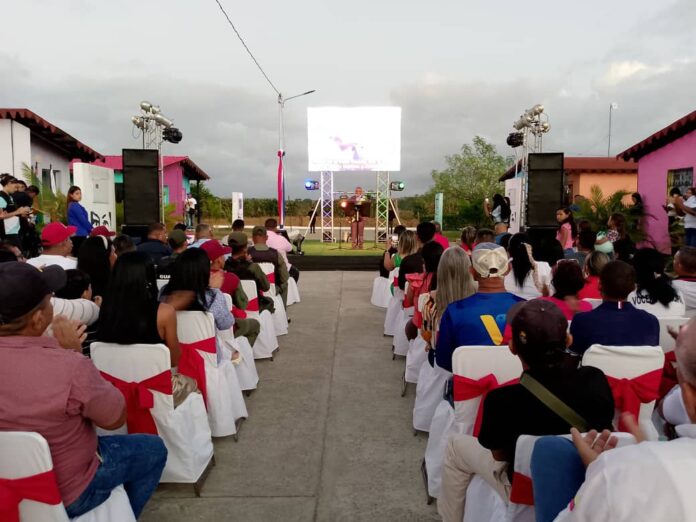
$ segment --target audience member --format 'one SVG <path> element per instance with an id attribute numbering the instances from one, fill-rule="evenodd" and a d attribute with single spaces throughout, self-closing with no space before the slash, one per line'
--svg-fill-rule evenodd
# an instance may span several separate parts
<path id="1" fill-rule="evenodd" d="M 502 343 L 505 324 L 505 315 L 510 307 L 523 299 L 505 291 L 504 278 L 508 268 L 508 257 L 504 249 L 493 243 L 480 243 L 475 248 L 472 255 L 472 275 L 478 283 L 478 291 L 469 297 L 450 304 L 444 312 L 440 322 L 440 329 L 436 346 L 436 360 L 439 367 L 452 372 L 452 354 L 458 346 L 498 345 Z"/>
<path id="2" fill-rule="evenodd" d="M 224 268 L 225 271 L 233 273 L 241 280 L 251 280 L 255 282 L 257 291 L 257 297 L 260 311 L 269 310 L 272 314 L 274 311 L 273 299 L 264 296 L 264 292 L 270 291 L 270 284 L 267 277 L 258 264 L 253 262 L 248 253 L 248 238 L 244 232 L 232 232 L 228 238 L 228 244 L 231 248 L 231 256 L 225 261 Z M 254 296 L 246 296 L 253 299 Z"/>
<path id="3" fill-rule="evenodd" d="M 492 230 L 485 228 L 479 228 L 476 234 L 476 240 L 475 244 L 484 243 L 495 243 L 495 234 Z"/>
<path id="4" fill-rule="evenodd" d="M 155 267 L 150 257 L 145 252 L 128 252 L 119 257 L 114 267 L 107 294 L 104 298 L 99 319 L 99 326 L 96 336 L 98 341 L 123 345 L 138 344 L 164 344 L 169 348 L 171 367 L 176 369 L 181 355 L 177 331 L 177 319 L 175 310 L 171 305 L 158 302 Z M 180 405 L 191 392 L 197 389 L 196 381 L 190 377 L 172 373 L 172 383 L 174 407 Z"/>
<path id="5" fill-rule="evenodd" d="M 245 224 L 244 220 L 240 219 L 235 219 L 232 224 L 232 231 L 235 232 L 244 232 L 245 228 Z"/>
<path id="6" fill-rule="evenodd" d="M 77 268 L 87 273 L 91 279 L 91 283 L 94 296 L 104 297 L 107 291 L 111 270 L 116 260 L 116 255 L 109 239 L 103 236 L 97 236 L 88 238 L 84 240 L 78 253 L 77 262 Z"/>
<path id="7" fill-rule="evenodd" d="M 410 274 L 406 277 L 409 283 L 409 288 L 403 303 L 404 308 L 412 306 L 415 308 L 413 318 L 407 324 L 406 329 L 407 339 L 412 340 L 418 336 L 418 330 L 422 325 L 422 315 L 418 308 L 419 299 L 421 295 L 430 293 L 431 289 L 435 289 L 437 284 L 436 275 L 438 265 L 443 252 L 442 246 L 437 241 L 432 241 L 423 246 L 422 253 L 424 264 L 424 272 L 420 274 Z"/>
<path id="8" fill-rule="evenodd" d="M 393 237 L 387 238 L 385 252 L 381 259 L 379 268 L 381 277 L 389 278 L 389 273 L 396 267 L 394 258 L 398 251 L 398 244 L 401 233 L 405 231 L 406 227 L 402 225 L 397 225 L 393 230 Z"/>
<path id="9" fill-rule="evenodd" d="M 29 259 L 27 262 L 35 267 L 39 267 L 51 265 L 57 265 L 66 270 L 76 268 L 77 264 L 77 260 L 70 256 L 73 249 L 73 245 L 71 237 L 76 231 L 75 226 L 66 226 L 60 222 L 53 222 L 46 225 L 41 232 L 41 242 L 43 246 L 43 253 L 37 257 Z"/>
<path id="10" fill-rule="evenodd" d="M 442 234 L 441 225 L 438 221 L 433 221 L 433 225 L 435 226 L 435 234 L 433 240 L 440 244 L 443 249 L 443 251 L 449 248 L 450 244 L 449 240 Z"/>
<path id="11" fill-rule="evenodd" d="M 297 282 L 299 279 L 299 270 L 290 263 L 287 255 L 292 252 L 292 245 L 288 239 L 279 233 L 277 221 L 272 218 L 270 218 L 265 221 L 265 226 L 267 233 L 267 245 L 271 248 L 275 249 L 280 254 L 284 261 L 290 276 Z"/>
<path id="12" fill-rule="evenodd" d="M 188 247 L 192 248 L 200 247 L 204 242 L 214 238 L 214 234 L 210 225 L 203 223 L 199 223 L 195 229 L 194 242 Z"/>
<path id="13" fill-rule="evenodd" d="M 434 223 L 428 222 L 422 222 L 417 225 L 416 230 L 416 235 L 418 239 L 420 248 L 427 243 L 434 240 L 436 232 L 436 227 Z"/>
<path id="14" fill-rule="evenodd" d="M 476 243 L 477 232 L 476 228 L 471 226 L 466 226 L 462 231 L 460 242 L 460 246 L 470 255 Z"/>
<path id="15" fill-rule="evenodd" d="M 602 270 L 610 261 L 607 255 L 599 251 L 595 251 L 587 256 L 584 266 L 583 271 L 585 278 L 585 286 L 578 293 L 579 299 L 601 299 L 602 297 L 599 286 L 600 276 Z"/>
<path id="16" fill-rule="evenodd" d="M 158 266 L 162 258 L 172 255 L 172 250 L 167 243 L 168 237 L 166 227 L 163 223 L 153 223 L 148 226 L 148 232 L 147 236 L 137 247 L 137 251 L 147 253 L 155 265 Z"/>
<path id="17" fill-rule="evenodd" d="M 508 250 L 510 241 L 514 234 L 506 233 L 502 235 L 498 244 L 502 247 L 507 251 Z"/>
<path id="18" fill-rule="evenodd" d="M 105 225 L 101 225 L 92 229 L 92 230 L 89 234 L 90 237 L 100 236 L 104 236 L 110 238 L 116 237 L 116 232 L 112 231 Z"/>
<path id="19" fill-rule="evenodd" d="M 632 263 L 636 271 L 636 290 L 629 295 L 628 300 L 635 307 L 649 312 L 658 317 L 662 316 L 679 317 L 684 316 L 686 311 L 684 302 L 680 293 L 673 288 L 671 281 L 664 273 L 664 256 L 656 250 L 651 248 L 643 248 L 636 251 Z"/>
<path id="20" fill-rule="evenodd" d="M 127 252 L 131 252 L 137 250 L 135 245 L 131 237 L 127 235 L 124 234 L 116 236 L 113 240 L 112 243 L 116 256 L 119 257 L 123 254 Z"/>
<path id="21" fill-rule="evenodd" d="M 686 309 L 686 315 L 692 316 L 696 311 L 696 247 L 683 246 L 677 253 L 674 260 L 674 271 L 678 276 L 672 283 L 674 287 L 682 295 Z"/>
<path id="22" fill-rule="evenodd" d="M 267 232 L 265 227 L 255 226 L 252 230 L 252 240 L 254 245 L 247 250 L 253 262 L 258 263 L 271 263 L 274 267 L 275 284 L 278 292 L 281 296 L 284 304 L 287 304 L 287 288 L 289 275 L 286 266 L 280 253 L 267 245 Z"/>
<path id="23" fill-rule="evenodd" d="M 188 229 L 187 225 L 184 223 L 179 222 L 175 224 L 172 230 L 180 230 L 184 232 L 185 234 Z"/>
<path id="24" fill-rule="evenodd" d="M 85 238 L 88 237 L 93 227 L 88 215 L 87 210 L 81 205 L 82 193 L 80 187 L 76 186 L 71 186 L 68 191 L 67 196 L 67 222 L 69 226 L 74 226 L 76 230 L 73 241 L 73 254 L 76 254 Z"/>
<path id="25" fill-rule="evenodd" d="M 591 230 L 580 230 L 577 239 L 577 248 L 575 252 L 571 254 L 567 254 L 565 258 L 576 260 L 581 268 L 584 267 L 587 256 L 593 252 L 597 236 L 597 234 Z"/>
<path id="26" fill-rule="evenodd" d="M 0 317 L 0 348 L 3 363 L 0 368 L 0 430 L 36 432 L 45 437 L 51 452 L 53 468 L 62 500 L 69 517 L 76 517 L 93 509 L 105 501 L 113 488 L 123 484 L 137 519 L 157 486 L 167 458 L 167 451 L 160 437 L 149 435 L 116 435 L 98 438 L 94 426 L 113 431 L 123 425 L 126 419 L 125 401 L 120 392 L 103 378 L 90 360 L 80 354 L 84 328 L 61 317 L 54 317 L 50 301 L 51 294 L 65 285 L 65 272 L 58 266 L 49 266 L 42 272 L 25 263 L 5 263 L 0 266 Z M 49 324 L 53 325 L 54 338 L 42 335 Z"/>
<path id="27" fill-rule="evenodd" d="M 556 219 L 559 224 L 559 227 L 556 235 L 556 239 L 561 245 L 562 250 L 566 256 L 570 255 L 574 253 L 574 245 L 577 235 L 577 229 L 572 212 L 568 207 L 562 207 L 556 210 Z"/>
<path id="28" fill-rule="evenodd" d="M 551 276 L 551 269 L 548 263 L 535 260 L 532 254 L 532 249 L 529 237 L 525 234 L 519 233 L 514 235 L 510 240 L 508 251 L 510 258 L 510 269 L 505 276 L 504 283 L 505 289 L 523 299 L 532 299 L 544 295 L 548 295 Z"/>
<path id="29" fill-rule="evenodd" d="M 569 329 L 573 339 L 571 350 L 581 356 L 592 344 L 600 344 L 612 346 L 658 346 L 660 329 L 657 318 L 648 312 L 635 308 L 627 299 L 630 293 L 634 291 L 636 274 L 632 266 L 622 261 L 612 261 L 605 266 L 601 272 L 599 286 L 604 302 L 592 311 L 576 314 Z"/>
<path id="30" fill-rule="evenodd" d="M 509 313 L 509 321 L 512 326 L 511 352 L 521 359 L 523 370 L 520 383 L 501 387 L 489 392 L 484 401 L 481 427 L 478 437 L 455 434 L 450 436 L 446 450 L 438 508 L 444 522 L 460 522 L 463 518 L 468 485 L 474 474 L 480 475 L 507 502 L 511 489 L 516 442 L 520 435 L 551 435 L 568 433 L 572 425 L 544 401 L 549 392 L 566 408 L 572 409 L 584 424 L 581 428 L 611 429 L 614 415 L 614 402 L 611 389 L 602 371 L 593 367 L 569 368 L 564 365 L 567 347 L 570 343 L 565 315 L 554 304 L 538 299 L 516 305 Z"/>
<path id="31" fill-rule="evenodd" d="M 500 245 L 500 243 L 503 237 L 508 234 L 509 227 L 509 223 L 496 223 L 494 227 L 495 243 Z"/>
<path id="32" fill-rule="evenodd" d="M 487 197 L 484 202 L 484 211 L 491 220 L 494 225 L 500 223 L 509 223 L 511 212 L 509 201 L 505 197 L 497 193 L 493 195 L 492 206 Z"/>
<path id="33" fill-rule="evenodd" d="M 591 311 L 592 307 L 589 303 L 579 299 L 578 292 L 584 288 L 585 283 L 582 271 L 578 263 L 572 260 L 562 260 L 554 267 L 552 279 L 552 284 L 554 291 L 554 295 L 547 297 L 542 297 L 542 299 L 553 302 L 563 313 L 568 321 L 571 321 L 576 313 Z"/>
<path id="34" fill-rule="evenodd" d="M 81 270 L 75 269 L 65 270 L 66 278 L 66 282 L 65 286 L 55 292 L 51 302 L 55 316 L 63 316 L 67 318 L 89 326 L 93 325 L 98 320 L 100 311 L 101 298 L 92 301 L 93 296 L 89 275 Z"/>
<path id="35" fill-rule="evenodd" d="M 2 188 L 0 191 L 0 239 L 10 242 L 19 247 L 22 245 L 19 236 L 21 228 L 20 218 L 27 217 L 31 212 L 31 207 L 18 207 L 13 200 L 13 194 L 17 191 L 18 185 L 18 180 L 9 175 L 4 177 L 0 181 Z"/>
<path id="36" fill-rule="evenodd" d="M 405 290 L 406 280 L 406 276 L 413 273 L 417 274 L 423 272 L 423 259 L 419 249 L 421 245 L 416 234 L 412 231 L 407 230 L 402 233 L 399 239 L 398 252 L 395 261 L 395 265 L 399 267 L 398 285 L 401 290 Z"/>
<path id="37" fill-rule="evenodd" d="M 179 229 L 175 229 L 169 234 L 168 241 L 168 245 L 172 251 L 171 255 L 162 258 L 157 267 L 157 272 L 159 276 L 168 275 L 171 271 L 171 265 L 174 263 L 178 256 L 186 250 L 188 246 L 185 231 Z"/>

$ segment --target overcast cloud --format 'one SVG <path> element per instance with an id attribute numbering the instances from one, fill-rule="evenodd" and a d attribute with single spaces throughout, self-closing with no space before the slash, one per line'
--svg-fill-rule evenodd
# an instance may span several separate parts
<path id="1" fill-rule="evenodd" d="M 585 155 L 606 155 L 608 104 L 617 102 L 612 135 L 612 153 L 617 153 L 694 109 L 696 1 L 684 0 L 673 2 L 588 0 L 579 5 L 547 0 L 523 3 L 510 1 L 422 2 L 389 0 L 354 0 L 350 5 L 329 0 L 269 1 L 242 4 L 224 0 L 229 13 L 272 79 L 286 95 L 317 88 L 316 94 L 289 102 L 286 108 L 286 136 L 288 188 L 291 198 L 303 196 L 302 182 L 307 176 L 306 107 L 328 105 L 397 105 L 402 107 L 402 172 L 392 176 L 407 181 L 408 193 L 424 192 L 430 184 L 430 170 L 443 167 L 445 157 L 479 134 L 494 142 L 504 156 L 513 153 L 504 143 L 512 123 L 523 110 L 539 102 L 546 106 L 552 128 L 543 148 Z M 210 187 L 221 196 L 238 189 L 250 196 L 274 196 L 277 142 L 277 109 L 275 95 L 249 60 L 213 0 L 90 1 L 6 0 L 1 10 L 5 23 L 0 38 L 0 107 L 28 107 L 103 154 L 118 154 L 121 148 L 137 146 L 129 119 L 143 98 L 157 103 L 182 131 L 185 137 L 179 145 L 165 145 L 165 154 L 186 154 L 214 178 Z M 337 189 L 373 183 L 371 174 L 342 174 L 336 177 Z"/>

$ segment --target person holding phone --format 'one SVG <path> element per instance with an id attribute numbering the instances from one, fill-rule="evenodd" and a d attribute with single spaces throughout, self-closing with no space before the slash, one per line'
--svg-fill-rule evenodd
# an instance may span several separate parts
<path id="1" fill-rule="evenodd" d="M 500 194 L 496 193 L 493 197 L 492 206 L 489 198 L 485 198 L 484 203 L 484 211 L 488 217 L 492 220 L 494 225 L 500 223 L 504 223 L 509 225 L 511 211 L 506 199 Z"/>

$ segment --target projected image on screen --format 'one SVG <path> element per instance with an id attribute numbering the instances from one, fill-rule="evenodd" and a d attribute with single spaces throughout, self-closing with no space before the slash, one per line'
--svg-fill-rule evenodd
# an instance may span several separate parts
<path id="1" fill-rule="evenodd" d="M 394 172 L 400 170 L 400 141 L 401 107 L 359 107 L 353 108 L 323 107 L 308 109 L 308 171 L 389 171 Z"/>

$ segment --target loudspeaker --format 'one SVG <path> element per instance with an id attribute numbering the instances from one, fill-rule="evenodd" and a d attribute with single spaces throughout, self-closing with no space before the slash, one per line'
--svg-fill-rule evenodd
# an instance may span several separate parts
<path id="1" fill-rule="evenodd" d="M 158 168 L 159 164 L 158 151 L 146 149 L 122 149 L 123 165 L 123 187 L 124 225 L 146 225 L 160 221 L 160 201 Z"/>
<path id="2" fill-rule="evenodd" d="M 557 209 L 562 206 L 563 195 L 564 170 L 563 165 L 564 153 L 531 153 L 528 157 L 528 171 L 526 227 L 536 227 L 557 226 L 555 215 Z"/>

